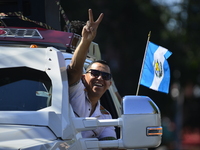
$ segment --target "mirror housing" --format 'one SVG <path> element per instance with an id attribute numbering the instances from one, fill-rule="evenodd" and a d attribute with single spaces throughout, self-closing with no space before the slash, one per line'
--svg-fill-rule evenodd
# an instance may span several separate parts
<path id="1" fill-rule="evenodd" d="M 130 148 L 139 148 L 156 147 L 160 145 L 161 141 L 162 132 L 161 121 L 160 111 L 158 107 L 156 105 L 149 97 L 145 96 L 126 96 L 123 98 L 122 107 L 122 115 L 121 117 L 123 121 L 122 130 L 122 139 L 123 147 Z"/>
<path id="2" fill-rule="evenodd" d="M 87 130 L 92 130 L 98 127 L 113 126 L 117 126 L 121 128 L 121 135 L 120 139 L 116 140 L 110 140 L 100 141 L 96 138 L 80 138 L 80 144 L 84 147 L 89 148 L 87 149 L 108 148 L 133 149 L 142 148 L 148 148 L 155 147 L 159 146 L 161 142 L 162 132 L 160 112 L 159 108 L 156 105 L 149 97 L 143 96 L 126 96 L 123 98 L 122 109 L 122 114 L 120 118 L 116 119 L 100 119 L 93 117 L 78 118 L 76 117 L 73 118 L 73 122 L 75 129 L 79 132 Z"/>

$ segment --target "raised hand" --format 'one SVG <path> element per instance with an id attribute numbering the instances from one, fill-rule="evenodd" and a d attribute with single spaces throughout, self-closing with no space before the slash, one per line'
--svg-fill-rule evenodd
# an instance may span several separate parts
<path id="1" fill-rule="evenodd" d="M 90 9 L 88 10 L 89 18 L 89 19 L 84 27 L 83 26 L 82 35 L 83 39 L 86 40 L 90 41 L 94 40 L 95 36 L 96 38 L 97 29 L 99 25 L 103 18 L 103 13 L 101 13 L 96 21 L 94 22 L 92 10 Z"/>

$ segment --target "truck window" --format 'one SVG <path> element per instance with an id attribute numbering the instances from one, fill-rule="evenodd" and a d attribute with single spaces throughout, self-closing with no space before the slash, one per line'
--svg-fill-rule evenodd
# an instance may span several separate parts
<path id="1" fill-rule="evenodd" d="M 0 111 L 34 111 L 47 107 L 51 105 L 51 88 L 52 86 L 51 81 L 47 74 L 44 72 L 37 70 L 25 67 L 19 67 L 15 68 L 10 68 L 0 69 Z"/>
<path id="2" fill-rule="evenodd" d="M 107 110 L 109 111 L 112 116 L 113 119 L 117 119 L 119 117 L 117 113 L 116 108 L 115 109 L 114 104 L 111 96 L 109 90 L 107 90 L 102 96 L 100 100 L 101 105 Z M 119 127 L 115 127 L 116 132 L 118 140 L 120 137 L 120 129 Z"/>

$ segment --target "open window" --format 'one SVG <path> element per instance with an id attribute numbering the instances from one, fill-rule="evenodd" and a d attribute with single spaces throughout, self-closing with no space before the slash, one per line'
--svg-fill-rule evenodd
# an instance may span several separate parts
<path id="1" fill-rule="evenodd" d="M 114 104 L 111 96 L 109 90 L 107 90 L 103 95 L 101 98 L 100 102 L 103 107 L 110 112 L 111 115 L 113 119 L 116 119 L 120 117 L 118 116 L 116 108 L 115 109 Z M 119 127 L 115 127 L 117 136 L 118 139 L 120 136 L 120 129 Z"/>
<path id="2" fill-rule="evenodd" d="M 51 105 L 51 88 L 52 86 L 51 81 L 47 74 L 45 72 L 25 67 L 17 67 L 15 68 L 6 68 L 0 69 L 0 111 L 34 111 L 39 110 L 43 108 L 45 108 Z"/>

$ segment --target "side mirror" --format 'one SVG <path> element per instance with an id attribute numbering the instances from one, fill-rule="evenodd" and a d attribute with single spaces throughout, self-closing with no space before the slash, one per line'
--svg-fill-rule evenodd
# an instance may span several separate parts
<path id="1" fill-rule="evenodd" d="M 161 122 L 160 110 L 159 109 L 156 105 L 149 97 L 143 96 L 126 96 L 123 98 L 122 109 L 122 115 L 121 117 L 123 121 L 122 130 L 122 136 L 123 146 L 127 148 L 138 148 L 155 147 L 159 146 L 161 142 L 162 131 Z"/>
<path id="2" fill-rule="evenodd" d="M 100 119 L 93 117 L 84 118 L 78 117 L 80 118 L 74 117 L 73 122 L 75 128 L 78 132 L 88 130 L 92 130 L 97 127 L 114 126 L 119 126 L 121 129 L 121 135 L 120 139 L 116 140 L 98 141 L 98 138 L 80 138 L 80 144 L 87 149 L 96 149 L 97 147 L 102 148 L 124 148 L 129 149 L 144 148 L 148 148 L 155 147 L 159 146 L 161 142 L 162 132 L 161 122 L 160 111 L 156 105 L 149 97 L 143 96 L 126 96 L 123 98 L 122 109 L 122 114 L 120 118 L 116 119 Z"/>

